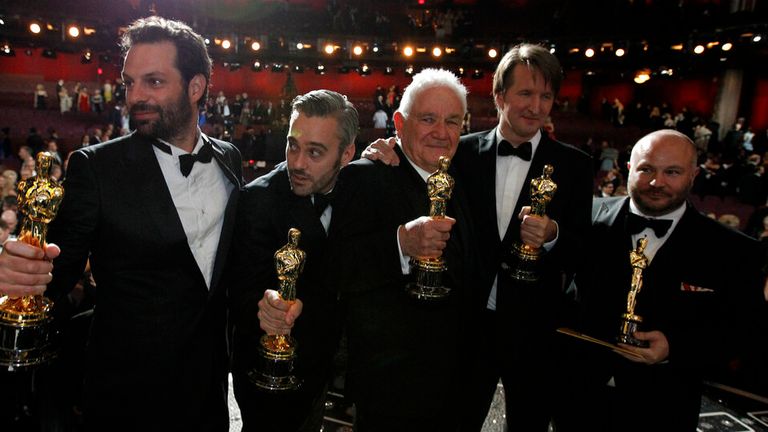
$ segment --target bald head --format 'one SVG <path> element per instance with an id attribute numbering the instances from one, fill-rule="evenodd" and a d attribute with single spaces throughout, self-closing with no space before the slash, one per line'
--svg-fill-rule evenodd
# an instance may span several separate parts
<path id="1" fill-rule="evenodd" d="M 639 139 L 631 151 L 630 166 L 634 165 L 640 156 L 646 154 L 653 149 L 660 149 L 663 153 L 678 152 L 682 154 L 687 154 L 691 167 L 695 168 L 697 164 L 697 151 L 694 142 L 687 136 L 675 130 L 669 129 L 662 129 L 648 134 Z"/>
<path id="2" fill-rule="evenodd" d="M 696 164 L 697 153 L 694 143 L 685 135 L 673 130 L 664 129 L 648 134 L 639 140 L 632 150 L 629 165 L 628 190 L 633 203 L 645 214 L 649 216 L 663 216 L 681 207 L 688 198 L 694 179 L 698 172 Z"/>

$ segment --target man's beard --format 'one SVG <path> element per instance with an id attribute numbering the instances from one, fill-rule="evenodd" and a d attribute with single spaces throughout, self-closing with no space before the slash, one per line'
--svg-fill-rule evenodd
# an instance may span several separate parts
<path id="1" fill-rule="evenodd" d="M 184 129 L 188 127 L 189 120 L 192 114 L 192 110 L 187 100 L 186 95 L 182 94 L 175 104 L 165 106 L 140 103 L 131 106 L 129 124 L 131 130 L 136 130 L 139 135 L 151 138 L 159 139 L 170 142 L 176 137 L 181 134 Z M 134 121 L 134 111 L 154 112 L 158 113 L 158 119 L 152 120 Z"/>

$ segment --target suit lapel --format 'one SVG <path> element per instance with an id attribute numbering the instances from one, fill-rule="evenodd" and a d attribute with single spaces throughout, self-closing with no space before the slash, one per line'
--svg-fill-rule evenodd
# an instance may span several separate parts
<path id="1" fill-rule="evenodd" d="M 494 127 L 488 134 L 481 138 L 478 144 L 478 154 L 480 161 L 481 170 L 478 174 L 481 180 L 481 186 L 479 190 L 483 195 L 481 202 L 485 203 L 485 208 L 482 210 L 486 213 L 484 220 L 494 222 L 493 231 L 497 232 L 497 239 L 502 240 L 495 222 L 497 221 L 496 198 L 496 130 Z"/>
<path id="2" fill-rule="evenodd" d="M 213 149 L 213 154 L 214 158 L 226 176 L 236 189 L 239 189 L 241 184 L 240 180 L 234 172 L 227 159 L 224 149 L 217 143 L 204 134 L 202 134 L 203 141 L 210 143 Z"/>
<path id="3" fill-rule="evenodd" d="M 409 218 L 424 216 L 428 216 L 429 206 L 429 201 L 426 190 L 426 184 L 419 174 L 406 158 L 399 146 L 395 146 L 395 150 L 403 163 L 394 168 L 402 171 L 404 175 L 396 175 L 392 176 L 392 181 L 396 184 L 398 189 L 407 197 L 408 210 L 407 214 Z"/>
<path id="4" fill-rule="evenodd" d="M 186 236 L 180 219 L 161 169 L 153 150 L 151 141 L 135 134 L 132 138 L 125 142 L 127 149 L 127 155 L 120 163 L 124 172 L 116 177 L 125 182 L 124 191 L 131 196 L 130 200 L 143 208 L 146 214 L 146 220 L 152 222 L 142 229 L 153 227 L 158 237 L 165 240 L 160 243 L 169 244 L 174 244 L 183 240 L 186 245 Z"/>

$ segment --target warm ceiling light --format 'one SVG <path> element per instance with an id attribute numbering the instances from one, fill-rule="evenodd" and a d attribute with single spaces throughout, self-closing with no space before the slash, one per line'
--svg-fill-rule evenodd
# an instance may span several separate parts
<path id="1" fill-rule="evenodd" d="M 760 42 L 762 40 L 762 36 L 760 35 L 755 35 L 752 39 L 753 42 Z"/>
<path id="2" fill-rule="evenodd" d="M 414 49 L 410 46 L 406 46 L 403 50 L 403 54 L 407 57 L 411 57 L 414 53 Z"/>
<path id="3" fill-rule="evenodd" d="M 374 45 L 373 49 L 372 47 L 372 51 L 375 53 L 378 53 L 379 51 L 379 47 L 377 45 Z"/>
<path id="4" fill-rule="evenodd" d="M 251 45 L 251 49 L 254 51 L 256 51 L 260 50 L 261 46 L 259 42 L 258 41 L 254 41 Z"/>
<path id="5" fill-rule="evenodd" d="M 585 56 L 589 58 L 593 57 L 595 54 L 595 52 L 593 48 L 589 48 L 585 50 Z"/>
<path id="6" fill-rule="evenodd" d="M 363 49 L 362 46 L 358 45 L 355 45 L 353 48 L 353 54 L 357 56 L 359 56 L 363 53 Z"/>
<path id="7" fill-rule="evenodd" d="M 637 72 L 634 78 L 634 82 L 638 84 L 642 84 L 650 80 L 650 71 L 646 70 L 642 70 Z"/>
<path id="8" fill-rule="evenodd" d="M 698 54 L 702 54 L 705 50 L 705 48 L 703 45 L 699 44 L 700 45 L 695 46 L 694 51 L 694 53 Z"/>
<path id="9" fill-rule="evenodd" d="M 623 57 L 625 54 L 626 53 L 624 49 L 623 48 L 619 48 L 615 50 L 615 55 L 618 57 Z"/>
<path id="10" fill-rule="evenodd" d="M 329 54 L 333 54 L 335 50 L 335 47 L 331 44 L 326 44 L 324 48 L 325 53 L 331 55 Z"/>
<path id="11" fill-rule="evenodd" d="M 68 33 L 71 37 L 76 38 L 80 35 L 80 31 L 78 27 L 73 25 L 74 26 L 70 26 L 68 30 Z"/>
<path id="12" fill-rule="evenodd" d="M 725 42 L 721 47 L 722 50 L 725 51 L 730 51 L 733 47 L 732 43 L 729 42 Z"/>
<path id="13" fill-rule="evenodd" d="M 682 51 L 684 47 L 682 43 L 678 44 L 672 45 L 671 44 L 670 49 L 677 51 Z"/>
<path id="14" fill-rule="evenodd" d="M 228 49 L 231 47 L 231 43 L 228 39 L 224 39 L 221 43 L 222 48 L 224 49 Z"/>
<path id="15" fill-rule="evenodd" d="M 39 34 L 41 31 L 42 30 L 40 24 L 34 22 L 29 25 L 29 30 L 34 34 Z"/>
<path id="16" fill-rule="evenodd" d="M 488 56 L 491 58 L 496 58 L 498 54 L 498 51 L 494 48 L 492 48 L 488 50 Z"/>
<path id="17" fill-rule="evenodd" d="M 304 48 L 304 44 L 300 42 L 296 44 L 296 48 L 299 50 L 302 50 Z"/>
<path id="18" fill-rule="evenodd" d="M 439 47 L 434 47 L 432 51 L 432 55 L 435 57 L 440 57 L 442 54 L 442 49 Z"/>

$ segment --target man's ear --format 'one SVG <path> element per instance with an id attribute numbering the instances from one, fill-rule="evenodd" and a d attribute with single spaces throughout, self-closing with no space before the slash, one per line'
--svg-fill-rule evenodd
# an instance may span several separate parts
<path id="1" fill-rule="evenodd" d="M 401 131 L 402 131 L 405 120 L 405 118 L 403 114 L 399 111 L 395 111 L 394 115 L 393 116 L 393 120 L 398 137 L 401 135 Z"/>
<path id="2" fill-rule="evenodd" d="M 343 167 L 350 163 L 354 157 L 355 153 L 355 137 L 350 144 L 346 146 L 346 147 L 342 153 L 341 160 L 341 166 Z"/>
<path id="3" fill-rule="evenodd" d="M 190 99 L 196 103 L 200 103 L 200 100 L 205 92 L 207 86 L 207 82 L 203 74 L 196 74 L 190 81 L 188 87 L 188 92 Z"/>

